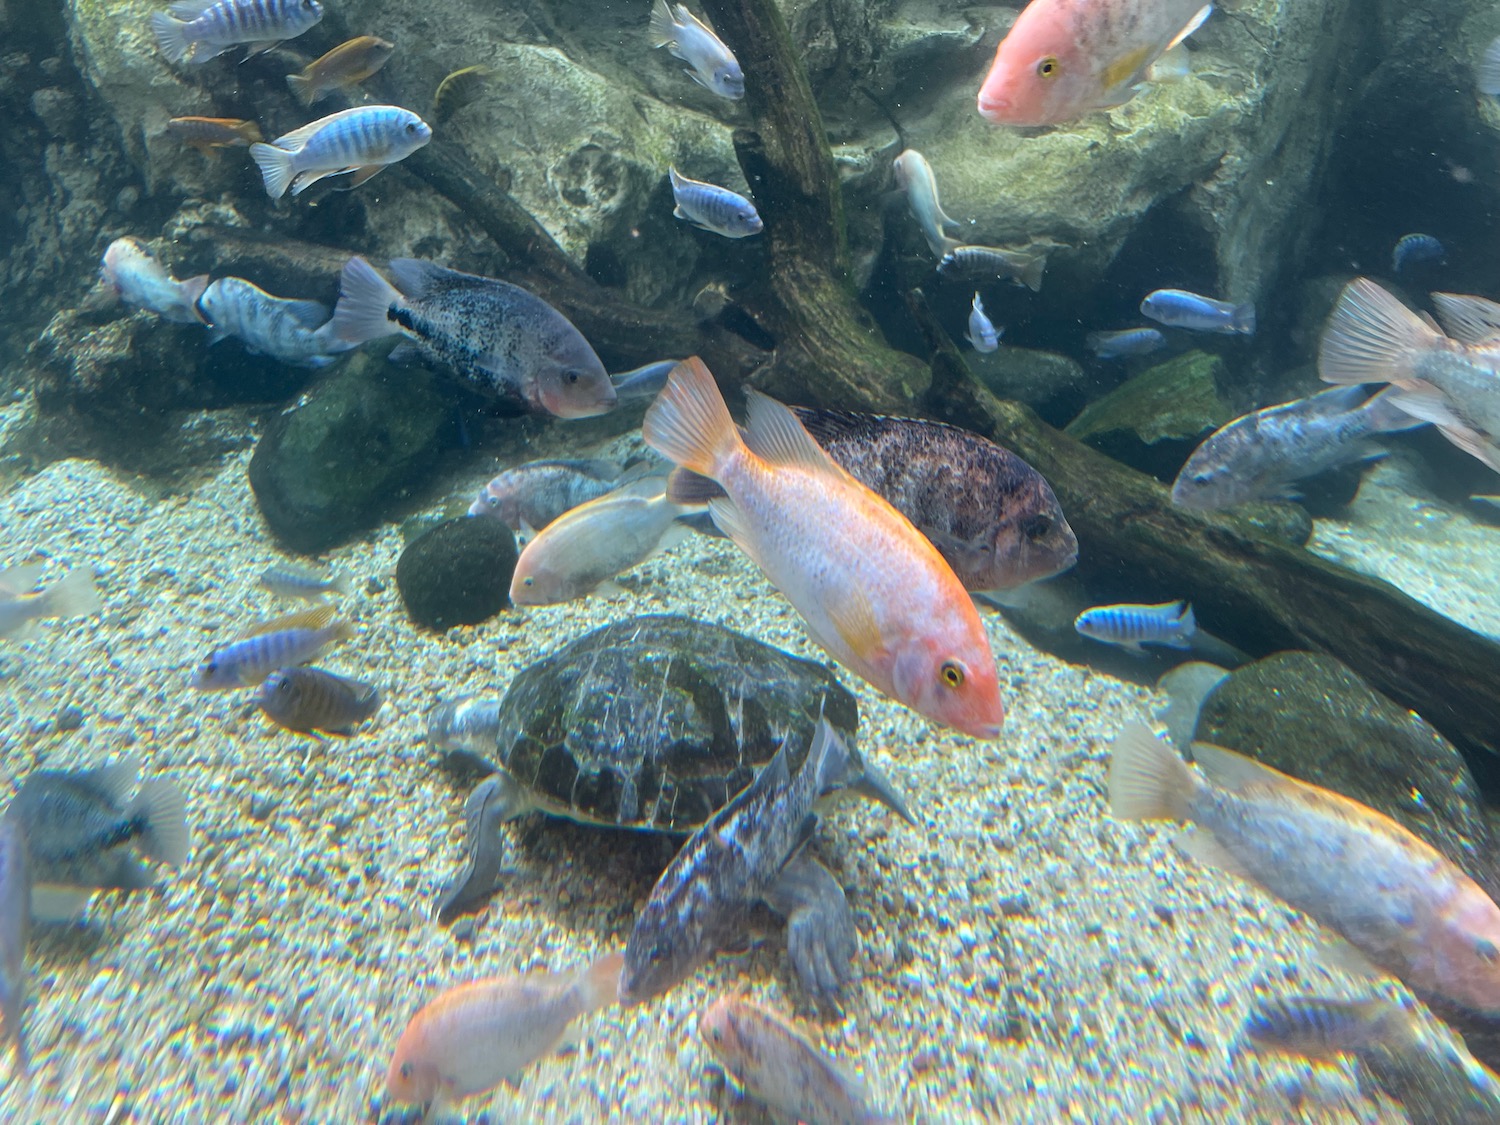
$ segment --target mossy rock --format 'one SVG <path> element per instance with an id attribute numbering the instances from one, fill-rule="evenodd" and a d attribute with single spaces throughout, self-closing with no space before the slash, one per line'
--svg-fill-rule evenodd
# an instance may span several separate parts
<path id="1" fill-rule="evenodd" d="M 399 557 L 396 573 L 397 585 L 410 618 L 421 626 L 439 631 L 460 625 L 474 625 L 491 618 L 509 605 L 509 588 L 518 556 L 514 534 L 500 520 L 463 517 L 442 522 L 410 542 Z"/>
<path id="2" fill-rule="evenodd" d="M 1078 362 L 1066 356 L 1046 351 L 1004 345 L 989 355 L 974 354 L 968 355 L 968 363 L 980 381 L 999 398 L 1020 401 L 1036 409 L 1063 394 L 1076 391 L 1086 378 L 1086 373 Z"/>

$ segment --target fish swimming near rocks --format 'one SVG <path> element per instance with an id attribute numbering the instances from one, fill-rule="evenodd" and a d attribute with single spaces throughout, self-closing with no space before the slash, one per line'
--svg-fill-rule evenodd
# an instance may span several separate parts
<path id="1" fill-rule="evenodd" d="M 940 204 L 934 172 L 925 157 L 915 150 L 906 149 L 895 158 L 892 167 L 898 187 L 905 193 L 910 211 L 922 232 L 933 255 L 940 259 L 962 244 L 957 238 L 948 237 L 947 230 L 958 231 L 962 226 L 944 212 Z"/>
<path id="2" fill-rule="evenodd" d="M 327 575 L 316 573 L 303 567 L 289 564 L 275 564 L 263 571 L 257 580 L 260 585 L 280 597 L 312 601 L 320 600 L 324 594 L 348 595 L 349 591 L 349 578 L 344 574 Z"/>
<path id="3" fill-rule="evenodd" d="M 1078 543 L 1047 481 L 1020 457 L 977 434 L 939 422 L 842 411 L 794 407 L 797 420 L 839 466 L 895 507 L 937 548 L 966 589 L 972 592 L 1008 590 L 1061 573 L 1076 564 Z"/>
<path id="4" fill-rule="evenodd" d="M 333 91 L 354 86 L 378 72 L 389 60 L 394 50 L 394 44 L 378 37 L 365 35 L 354 38 L 340 44 L 311 63 L 298 74 L 287 75 L 287 84 L 302 105 L 309 106 Z"/>
<path id="5" fill-rule="evenodd" d="M 582 334 L 557 310 L 525 289 L 494 279 L 463 273 L 417 259 L 393 259 L 389 265 L 397 284 L 388 283 L 364 258 L 354 257 L 345 265 L 330 331 L 353 345 L 393 334 L 406 338 L 390 355 L 394 361 L 415 354 L 446 364 L 468 387 L 498 402 L 499 411 L 515 416 L 530 412 L 546 412 L 566 419 L 608 413 L 617 404 L 617 395 L 601 361 Z"/>
<path id="6" fill-rule="evenodd" d="M 445 123 L 461 109 L 477 101 L 483 93 L 486 84 L 497 72 L 495 68 L 485 65 L 475 65 L 453 71 L 442 79 L 435 91 L 430 111 L 435 122 L 439 124 Z"/>
<path id="7" fill-rule="evenodd" d="M 1166 342 L 1164 335 L 1155 328 L 1135 328 L 1088 333 L 1086 340 L 1087 347 L 1100 359 L 1110 359 L 1132 357 L 1150 354 L 1165 346 Z"/>
<path id="8" fill-rule="evenodd" d="M 25 838 L 30 873 L 32 917 L 42 921 L 62 921 L 74 917 L 95 891 L 102 889 L 137 890 L 153 885 L 154 875 L 139 862 L 139 856 L 177 868 L 186 862 L 191 843 L 183 791 L 169 779 L 150 778 L 137 785 L 140 761 L 129 757 L 95 769 L 69 771 L 37 770 L 26 776 L 5 814 L 16 819 Z"/>
<path id="9" fill-rule="evenodd" d="M 423 1006 L 408 1022 L 397 1043 L 386 1075 L 385 1094 L 396 1102 L 428 1106 L 430 1119 L 437 1120 L 455 1103 L 493 1089 L 504 1082 L 517 1084 L 528 1067 L 557 1048 L 571 1024 L 584 1015 L 614 1003 L 622 957 L 612 952 L 575 974 L 541 971 L 523 975 L 479 979 L 450 988 Z"/>
<path id="10" fill-rule="evenodd" d="M 175 323 L 203 324 L 196 302 L 210 282 L 207 274 L 178 281 L 141 239 L 127 236 L 115 240 L 107 247 L 100 270 L 101 281 L 127 306 L 143 309 Z"/>
<path id="11" fill-rule="evenodd" d="M 1079 634 L 1141 654 L 1145 643 L 1180 649 L 1190 648 L 1198 631 L 1192 607 L 1183 600 L 1151 605 L 1129 603 L 1090 608 L 1077 616 L 1074 628 Z"/>
<path id="12" fill-rule="evenodd" d="M 1390 383 L 1397 389 L 1388 401 L 1410 416 L 1435 424 L 1449 442 L 1500 472 L 1500 304 L 1479 297 L 1444 293 L 1433 294 L 1434 306 L 1446 334 L 1371 280 L 1358 277 L 1344 288 L 1321 339 L 1318 364 L 1321 379 L 1336 384 Z"/>
<path id="13" fill-rule="evenodd" d="M 1294 482 L 1351 462 L 1378 459 L 1386 455 L 1372 446 L 1372 439 L 1381 434 L 1404 431 L 1427 424 L 1394 406 L 1390 390 L 1366 399 L 1363 387 L 1335 387 L 1310 397 L 1259 410 L 1234 420 L 1214 432 L 1190 455 L 1173 484 L 1172 501 L 1175 506 L 1200 510 L 1218 510 L 1257 500 L 1297 498 Z"/>
<path id="14" fill-rule="evenodd" d="M 673 56 L 688 63 L 690 68 L 686 72 L 694 81 L 717 95 L 732 100 L 742 99 L 745 92 L 745 76 L 735 56 L 708 24 L 693 14 L 683 5 L 670 6 L 666 0 L 655 0 L 650 19 L 650 33 L 655 47 L 667 46 Z"/>
<path id="15" fill-rule="evenodd" d="M 797 610 L 815 641 L 844 665 L 893 698 L 933 720 L 980 738 L 998 737 L 1004 714 L 992 651 L 972 600 L 942 555 L 896 508 L 845 471 L 812 439 L 791 410 L 771 398 L 750 390 L 748 428 L 742 437 L 708 368 L 695 356 L 676 369 L 644 417 L 645 442 L 688 472 L 672 475 L 668 496 L 679 504 L 708 503 L 714 522 L 754 561 Z"/>
<path id="16" fill-rule="evenodd" d="M 673 215 L 711 233 L 734 239 L 747 237 L 760 233 L 764 224 L 752 202 L 737 193 L 714 184 L 682 176 L 675 168 L 669 168 L 669 175 L 675 206 Z"/>
<path id="17" fill-rule="evenodd" d="M 1158 289 L 1147 295 L 1139 306 L 1142 314 L 1167 326 L 1189 330 L 1227 334 L 1253 335 L 1256 329 L 1256 311 L 1252 303 L 1238 304 L 1206 297 L 1186 290 L 1170 289 Z"/>
<path id="18" fill-rule="evenodd" d="M 24 1014 L 27 1000 L 28 982 L 25 961 L 31 923 L 31 882 L 30 865 L 24 832 L 19 817 L 8 812 L 0 818 L 0 1044 L 8 1042 L 14 1045 L 19 1073 L 25 1074 L 30 1066 L 24 1031 Z"/>
<path id="19" fill-rule="evenodd" d="M 1003 330 L 997 330 L 985 312 L 980 295 L 977 291 L 972 300 L 967 332 L 965 337 L 978 353 L 985 354 L 992 353 L 998 349 L 1000 336 Z"/>
<path id="20" fill-rule="evenodd" d="M 1194 743 L 1195 770 L 1142 724 L 1132 723 L 1116 740 L 1108 781 L 1110 808 L 1118 820 L 1184 820 L 1193 827 L 1173 842 L 1198 862 L 1241 877 L 1341 936 L 1364 957 L 1417 991 L 1435 995 L 1492 1017 L 1500 1013 L 1500 908 L 1456 865 L 1389 817 L 1335 792 L 1307 784 L 1224 748 Z"/>
<path id="21" fill-rule="evenodd" d="M 280 200 L 288 191 L 295 197 L 324 178 L 349 174 L 349 179 L 339 187 L 350 191 L 429 143 L 432 129 L 416 113 L 396 106 L 372 105 L 350 108 L 319 119 L 269 142 L 250 145 L 250 155 L 261 171 L 267 195 Z"/>
<path id="22" fill-rule="evenodd" d="M 21 634 L 37 621 L 52 619 L 68 619 L 93 614 L 100 610 L 101 604 L 92 573 L 86 568 L 76 568 L 52 585 L 40 591 L 34 589 L 41 579 L 45 568 L 40 564 L 29 564 L 0 570 L 0 638 Z"/>
<path id="23" fill-rule="evenodd" d="M 231 336 L 241 341 L 247 351 L 295 365 L 317 368 L 332 364 L 339 354 L 354 347 L 330 331 L 321 331 L 331 318 L 330 309 L 321 302 L 275 297 L 242 278 L 224 277 L 213 281 L 198 300 L 198 308 L 209 328 L 211 345 Z"/>
<path id="24" fill-rule="evenodd" d="M 259 625 L 244 638 L 216 649 L 195 670 L 190 681 L 192 687 L 201 691 L 218 691 L 258 685 L 274 671 L 310 662 L 330 646 L 353 636 L 353 629 L 346 623 L 335 619 L 335 608 L 327 605 L 320 605 L 304 611 L 284 616 Z"/>
<path id="25" fill-rule="evenodd" d="M 268 51 L 284 41 L 300 35 L 318 23 L 324 16 L 323 6 L 316 0 L 181 0 L 169 6 L 169 13 L 155 12 L 150 19 L 150 25 L 164 56 L 173 64 L 203 64 L 235 46 L 248 45 L 246 58 Z"/>
<path id="26" fill-rule="evenodd" d="M 540 531 L 567 511 L 615 490 L 621 485 L 622 467 L 617 463 L 598 459 L 586 460 L 535 460 L 504 471 L 487 483 L 469 509 L 469 515 L 498 518 L 514 531 Z"/>
<path id="27" fill-rule="evenodd" d="M 994 61 L 978 93 L 978 113 L 989 121 L 1012 126 L 1040 126 L 1064 124 L 1098 110 L 1117 107 L 1130 100 L 1151 77 L 1152 64 L 1199 28 L 1212 12 L 1212 5 L 1199 0 L 1031 0 L 997 48 Z"/>
<path id="28" fill-rule="evenodd" d="M 265 715 L 287 730 L 320 739 L 324 735 L 351 738 L 358 726 L 377 712 L 382 704 L 381 692 L 372 685 L 312 667 L 290 667 L 273 672 L 263 681 L 254 702 Z"/>
<path id="29" fill-rule="evenodd" d="M 871 1108 L 864 1085 L 847 1075 L 820 1049 L 782 1019 L 744 999 L 725 995 L 714 1001 L 698 1018 L 698 1032 L 705 1046 L 749 1096 L 790 1120 L 830 1125 L 894 1125 L 894 1120 Z"/>
<path id="30" fill-rule="evenodd" d="M 1393 248 L 1392 257 L 1392 273 L 1399 273 L 1410 266 L 1423 263 L 1439 264 L 1445 261 L 1446 251 L 1441 241 L 1431 235 L 1420 233 L 1410 233 L 1400 237 Z"/>
<path id="31" fill-rule="evenodd" d="M 166 131 L 206 156 L 214 156 L 218 149 L 229 147 L 244 147 L 264 140 L 256 122 L 241 119 L 186 116 L 171 119 L 167 122 Z"/>
<path id="32" fill-rule="evenodd" d="M 946 252 L 936 269 L 941 275 L 969 278 L 991 277 L 1010 280 L 1035 292 L 1040 290 L 1047 262 L 1046 250 L 1032 247 L 1016 249 L 975 245 L 955 245 Z"/>

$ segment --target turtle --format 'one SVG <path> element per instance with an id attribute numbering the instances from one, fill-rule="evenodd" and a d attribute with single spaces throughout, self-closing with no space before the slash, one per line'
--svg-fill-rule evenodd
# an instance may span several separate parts
<path id="1" fill-rule="evenodd" d="M 518 673 L 502 698 L 472 696 L 440 704 L 429 714 L 428 737 L 450 771 L 485 778 L 466 799 L 467 861 L 445 888 L 435 913 L 445 923 L 481 907 L 493 892 L 500 867 L 500 823 L 534 811 L 590 824 L 688 837 L 752 783 L 785 744 L 785 766 L 799 771 L 821 720 L 850 747 L 850 765 L 840 787 L 880 802 L 911 823 L 916 823 L 898 792 L 854 750 L 858 703 L 829 667 L 788 653 L 719 625 L 674 615 L 643 615 L 606 625 L 570 643 Z M 838 990 L 853 954 L 852 919 L 838 881 L 803 853 L 788 865 L 787 885 L 766 896 L 767 904 L 787 915 L 799 939 L 792 948 L 794 967 L 809 990 L 820 995 Z"/>

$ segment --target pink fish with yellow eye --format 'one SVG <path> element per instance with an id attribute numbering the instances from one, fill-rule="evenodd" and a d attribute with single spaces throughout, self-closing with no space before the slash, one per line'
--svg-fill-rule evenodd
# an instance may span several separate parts
<path id="1" fill-rule="evenodd" d="M 1016 126 L 1044 126 L 1071 121 L 1097 110 L 1125 104 L 1150 77 L 1153 64 L 1207 20 L 1213 6 L 1200 0 L 1031 0 L 997 48 L 995 59 L 978 95 L 978 112 L 989 121 Z"/>

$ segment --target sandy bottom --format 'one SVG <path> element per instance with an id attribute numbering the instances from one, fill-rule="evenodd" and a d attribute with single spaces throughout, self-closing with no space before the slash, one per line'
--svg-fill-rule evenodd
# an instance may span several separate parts
<path id="1" fill-rule="evenodd" d="M 514 873 L 464 944 L 428 919 L 433 901 L 460 854 L 462 804 L 423 743 L 423 715 L 434 702 L 459 693 L 501 692 L 515 671 L 596 626 L 634 613 L 674 611 L 716 621 L 803 655 L 818 656 L 789 607 L 730 545 L 698 537 L 629 575 L 630 596 L 503 615 L 479 627 L 433 637 L 407 622 L 391 577 L 402 542 L 393 528 L 331 555 L 357 582 L 342 607 L 359 634 L 324 665 L 380 684 L 389 702 L 358 737 L 323 749 L 242 712 L 249 693 L 195 694 L 186 677 L 211 646 L 284 609 L 254 581 L 279 555 L 252 504 L 241 454 L 192 494 L 153 500 L 90 462 L 58 462 L 0 497 L 0 565 L 43 557 L 53 579 L 72 565 L 96 569 L 107 609 L 96 619 L 47 624 L 33 640 L 0 642 L 0 791 L 9 792 L 31 769 L 91 767 L 129 752 L 187 789 L 195 841 L 190 861 L 148 893 L 96 895 L 81 925 L 49 928 L 32 942 L 31 1077 L 3 1077 L 0 1121 L 121 1121 L 341 1122 L 408 1119 L 381 1101 L 384 1070 L 405 1020 L 446 985 L 543 966 L 566 971 L 620 945 L 667 854 L 660 839 L 530 819 L 508 829 Z M 1318 966 L 1315 927 L 1258 892 L 1177 857 L 1168 829 L 1117 824 L 1105 813 L 1104 782 L 1109 742 L 1123 723 L 1162 704 L 1152 693 L 1035 651 L 993 614 L 986 617 L 1009 711 L 1004 738 L 990 745 L 938 730 L 852 680 L 863 710 L 861 745 L 904 791 L 923 826 L 915 831 L 874 805 L 845 806 L 821 826 L 816 847 L 847 888 L 863 943 L 841 1012 L 811 1012 L 788 969 L 783 939 L 770 922 L 748 955 L 721 958 L 661 1001 L 583 1019 L 574 1045 L 534 1066 L 519 1085 L 462 1105 L 469 1121 L 716 1121 L 759 1119 L 731 1096 L 695 1032 L 695 1012 L 729 989 L 802 1019 L 808 1032 L 869 1085 L 874 1102 L 898 1121 L 1402 1121 L 1358 1090 L 1348 1069 L 1259 1058 L 1242 1047 L 1239 1027 L 1258 994 L 1369 991 Z M 85 712 L 80 730 L 58 733 L 53 717 L 70 703 Z M 454 485 L 466 496 L 487 473 Z"/>

